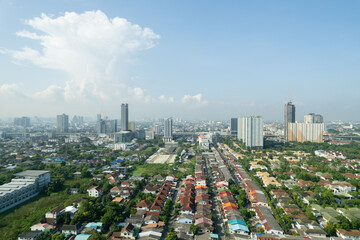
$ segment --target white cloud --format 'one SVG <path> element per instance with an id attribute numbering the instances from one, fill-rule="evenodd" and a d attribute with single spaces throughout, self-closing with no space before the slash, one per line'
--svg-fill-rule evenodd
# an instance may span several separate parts
<path id="1" fill-rule="evenodd" d="M 192 96 L 187 94 L 186 96 L 185 94 L 181 100 L 182 103 L 187 104 L 191 106 L 193 105 L 198 106 L 203 106 L 208 104 L 208 101 L 202 99 L 202 94 L 200 93 Z"/>
<path id="2" fill-rule="evenodd" d="M 109 100 L 112 91 L 116 86 L 124 81 L 124 79 L 114 77 L 113 66 L 117 61 L 118 72 L 125 72 L 129 61 L 134 53 L 151 48 L 155 46 L 155 41 L 161 37 L 148 28 L 143 28 L 126 20 L 127 19 L 116 17 L 110 20 L 102 11 L 90 11 L 82 14 L 71 12 L 66 12 L 65 15 L 56 18 L 43 14 L 39 17 L 26 21 L 27 24 L 34 29 L 37 33 L 24 30 L 17 33 L 18 36 L 31 39 L 39 40 L 42 48 L 40 51 L 25 46 L 21 51 L 11 51 L 13 57 L 18 60 L 27 60 L 40 67 L 65 71 L 69 75 L 70 79 L 65 83 L 64 90 L 64 96 L 66 100 L 76 100 L 87 101 L 93 98 L 98 98 L 102 100 Z"/>
<path id="3" fill-rule="evenodd" d="M 60 70 L 65 73 L 67 77 L 63 83 L 50 83 L 41 90 L 34 93 L 22 94 L 31 100 L 43 110 L 52 103 L 56 102 L 57 108 L 79 110 L 92 109 L 96 106 L 99 110 L 105 105 L 115 107 L 121 102 L 133 102 L 141 106 L 148 103 L 155 103 L 187 107 L 201 107 L 208 103 L 202 99 L 202 94 L 192 95 L 186 95 L 178 100 L 171 96 L 154 97 L 149 94 L 147 89 L 128 85 L 135 83 L 134 78 L 128 75 L 128 71 L 132 64 L 136 63 L 136 53 L 155 47 L 160 36 L 151 29 L 134 24 L 123 18 L 118 17 L 110 18 L 104 13 L 100 11 L 90 11 L 83 13 L 67 12 L 62 16 L 56 17 L 43 14 L 25 22 L 31 29 L 17 32 L 17 36 L 33 40 L 39 43 L 39 49 L 25 46 L 20 50 L 0 49 L 1 54 L 10 54 L 17 63 L 24 63 L 29 62 L 41 68 Z M 0 93 L 5 92 L 20 93 L 18 85 L 0 85 Z"/>
<path id="4" fill-rule="evenodd" d="M 11 95 L 18 94 L 19 90 L 18 92 L 18 85 L 16 84 L 4 84 L 0 86 L 0 95 Z"/>

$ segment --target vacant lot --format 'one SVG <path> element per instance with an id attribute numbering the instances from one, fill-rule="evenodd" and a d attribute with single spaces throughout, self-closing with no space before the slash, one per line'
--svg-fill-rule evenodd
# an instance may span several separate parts
<path id="1" fill-rule="evenodd" d="M 166 164 L 159 164 L 155 163 L 149 164 L 150 163 L 145 163 L 145 164 L 137 166 L 133 173 L 134 176 L 138 176 L 146 174 L 152 176 L 159 174 L 163 175 L 167 175 L 169 172 L 168 165 Z"/>
<path id="2" fill-rule="evenodd" d="M 80 197 L 80 195 L 70 195 L 64 192 L 60 192 L 49 196 L 42 196 L 40 195 L 20 205 L 1 214 L 0 215 L 0 240 L 9 240 L 16 239 L 19 234 L 24 231 L 29 230 L 30 227 L 38 222 L 45 217 L 45 213 L 55 207 L 60 205 L 64 206 L 71 205 L 74 200 Z"/>

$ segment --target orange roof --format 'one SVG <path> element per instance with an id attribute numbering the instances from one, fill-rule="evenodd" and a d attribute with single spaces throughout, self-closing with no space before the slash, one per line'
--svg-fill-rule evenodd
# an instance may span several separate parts
<path id="1" fill-rule="evenodd" d="M 224 209 L 225 208 L 231 206 L 235 208 L 237 208 L 239 207 L 235 204 L 231 202 L 230 202 L 223 204 Z"/>
<path id="2" fill-rule="evenodd" d="M 122 197 L 117 197 L 113 199 L 112 202 L 118 202 L 118 203 L 122 202 L 124 198 Z"/>
<path id="3" fill-rule="evenodd" d="M 207 189 L 207 187 L 203 185 L 199 185 L 194 188 L 197 189 L 202 188 Z"/>

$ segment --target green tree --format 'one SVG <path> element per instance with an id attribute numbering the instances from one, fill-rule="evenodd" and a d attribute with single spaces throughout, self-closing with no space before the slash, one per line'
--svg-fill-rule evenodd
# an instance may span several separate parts
<path id="1" fill-rule="evenodd" d="M 166 236 L 165 240 L 178 240 L 178 236 L 173 232 L 169 232 L 167 238 Z"/>
<path id="2" fill-rule="evenodd" d="M 190 229 L 194 235 L 197 235 L 198 231 L 199 233 L 200 227 L 194 224 L 191 224 L 190 227 Z"/>

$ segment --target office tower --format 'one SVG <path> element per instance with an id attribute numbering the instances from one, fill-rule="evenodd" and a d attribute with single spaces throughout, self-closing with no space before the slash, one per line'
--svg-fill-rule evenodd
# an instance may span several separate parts
<path id="1" fill-rule="evenodd" d="M 304 116 L 304 123 L 323 123 L 323 116 L 319 114 L 311 113 L 310 113 Z"/>
<path id="2" fill-rule="evenodd" d="M 128 127 L 130 131 L 135 132 L 135 122 L 131 121 L 133 122 L 129 122 L 129 126 Z"/>
<path id="3" fill-rule="evenodd" d="M 164 122 L 164 141 L 171 141 L 173 138 L 173 123 L 172 118 L 167 118 Z"/>
<path id="4" fill-rule="evenodd" d="M 97 114 L 97 122 L 101 120 L 101 114 Z"/>
<path id="5" fill-rule="evenodd" d="M 96 126 L 96 130 L 97 134 L 105 134 L 106 130 L 106 124 L 105 120 L 99 119 L 97 122 Z"/>
<path id="6" fill-rule="evenodd" d="M 294 123 L 295 121 L 295 106 L 293 103 L 292 105 L 291 98 L 288 103 L 285 104 L 284 109 L 284 134 L 285 140 L 288 140 L 288 123 Z"/>
<path id="7" fill-rule="evenodd" d="M 117 120 L 108 120 L 108 125 L 106 134 L 107 132 L 107 134 L 111 133 L 114 133 L 118 131 L 117 128 Z"/>
<path id="8" fill-rule="evenodd" d="M 303 123 L 298 122 L 294 123 L 289 123 L 288 134 L 288 141 L 307 142 L 305 141 L 311 142 L 315 142 L 319 143 L 323 142 L 324 123 Z"/>
<path id="9" fill-rule="evenodd" d="M 57 115 L 57 131 L 61 133 L 65 133 L 68 132 L 69 128 L 69 119 L 68 115 L 64 114 L 60 115 Z"/>
<path id="10" fill-rule="evenodd" d="M 124 105 L 124 102 L 121 106 L 121 130 L 124 131 L 128 131 L 128 105 L 126 102 Z"/>
<path id="11" fill-rule="evenodd" d="M 242 140 L 246 147 L 250 148 L 251 149 L 262 149 L 263 147 L 263 120 L 261 116 L 248 116 L 250 117 L 246 117 L 238 118 L 238 140 Z"/>
<path id="12" fill-rule="evenodd" d="M 96 132 L 99 134 L 107 134 L 116 133 L 118 129 L 117 128 L 117 120 L 108 120 L 107 117 L 104 119 L 100 119 L 97 123 L 96 128 Z"/>
<path id="13" fill-rule="evenodd" d="M 14 124 L 15 126 L 30 127 L 30 118 L 28 117 L 23 117 L 19 118 L 15 118 L 14 120 Z"/>
<path id="14" fill-rule="evenodd" d="M 230 132 L 232 137 L 237 137 L 238 127 L 238 118 L 231 118 L 230 128 Z"/>

